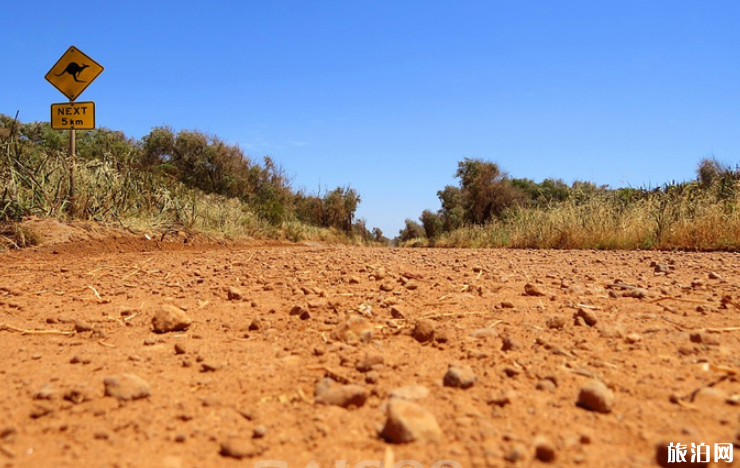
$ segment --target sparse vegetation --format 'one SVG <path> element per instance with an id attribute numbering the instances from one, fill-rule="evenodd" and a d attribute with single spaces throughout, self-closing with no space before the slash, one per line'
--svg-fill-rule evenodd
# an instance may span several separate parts
<path id="1" fill-rule="evenodd" d="M 740 171 L 710 159 L 703 159 L 697 167 L 697 180 L 682 183 L 673 182 L 658 188 L 629 188 L 611 189 L 580 181 L 568 185 L 560 180 L 548 179 L 540 183 L 525 179 L 511 179 L 492 162 L 467 159 L 459 164 L 456 176 L 460 181 L 459 187 L 449 186 L 438 193 L 442 207 L 437 213 L 426 210 L 420 215 L 423 230 L 414 230 L 415 221 L 409 220 L 397 239 L 404 246 L 548 248 L 563 249 L 633 249 L 740 250 Z"/>
<path id="2" fill-rule="evenodd" d="M 77 164 L 75 172 L 75 210 L 71 209 L 67 132 L 53 131 L 48 123 L 21 123 L 16 119 L 0 114 L 0 220 L 4 247 L 20 247 L 34 242 L 32 234 L 20 232 L 15 223 L 27 216 L 70 218 L 72 213 L 79 218 L 113 224 L 133 230 L 167 231 L 181 229 L 227 237 L 247 237 L 362 243 L 377 242 L 378 237 L 353 219 L 361 197 L 352 187 L 339 187 L 321 197 L 293 191 L 284 170 L 266 156 L 261 163 L 254 162 L 236 146 L 226 144 L 218 138 L 195 131 L 174 131 L 168 127 L 156 127 L 140 141 L 126 137 L 123 133 L 105 129 L 77 132 Z"/>

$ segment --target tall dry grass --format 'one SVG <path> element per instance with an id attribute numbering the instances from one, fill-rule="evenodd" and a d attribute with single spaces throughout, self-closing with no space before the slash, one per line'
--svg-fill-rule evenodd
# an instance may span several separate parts
<path id="1" fill-rule="evenodd" d="M 506 213 L 503 217 L 483 226 L 469 226 L 442 235 L 432 243 L 439 247 L 500 247 L 554 249 L 625 249 L 740 250 L 740 187 L 730 193 L 719 194 L 715 188 L 702 188 L 696 183 L 667 186 L 659 190 L 645 191 L 637 199 L 629 200 L 620 197 L 619 192 L 608 192 L 585 199 L 573 199 L 546 207 L 513 209 Z"/>
<path id="2" fill-rule="evenodd" d="M 237 199 L 202 192 L 160 175 L 122 165 L 110 154 L 102 158 L 88 161 L 78 165 L 75 172 L 75 212 L 77 217 L 109 224 L 136 232 L 164 233 L 175 230 L 184 230 L 220 238 L 243 238 L 280 239 L 293 241 L 314 240 L 343 243 L 352 241 L 346 235 L 333 229 L 320 228 L 293 221 L 275 225 L 260 219 L 247 204 Z M 17 157 L 6 150 L 0 167 L 0 220 L 6 220 L 0 228 L 0 248 L 15 248 L 33 244 L 33 234 L 20 230 L 16 222 L 24 216 L 34 215 L 42 217 L 66 218 L 69 212 L 69 181 L 68 162 L 62 153 L 38 152 Z"/>

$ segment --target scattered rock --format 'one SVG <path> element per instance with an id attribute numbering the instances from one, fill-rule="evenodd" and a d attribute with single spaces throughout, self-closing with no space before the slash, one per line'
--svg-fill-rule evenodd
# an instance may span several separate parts
<path id="1" fill-rule="evenodd" d="M 623 298 L 624 297 L 642 299 L 646 298 L 650 295 L 647 289 L 641 288 L 632 288 L 622 293 Z"/>
<path id="2" fill-rule="evenodd" d="M 671 271 L 670 266 L 664 263 L 658 263 L 654 265 L 654 272 L 658 274 L 669 274 Z"/>
<path id="3" fill-rule="evenodd" d="M 258 316 L 251 321 L 249 327 L 248 325 L 248 330 L 253 331 L 258 331 L 262 329 L 263 327 L 263 323 L 262 321 Z"/>
<path id="4" fill-rule="evenodd" d="M 342 341 L 348 343 L 364 342 L 365 343 L 372 341 L 374 330 L 372 323 L 366 319 L 358 316 L 353 316 L 338 325 L 331 333 L 330 336 L 333 340 Z"/>
<path id="5" fill-rule="evenodd" d="M 289 312 L 290 317 L 291 316 L 300 316 L 306 313 L 308 313 L 308 310 L 304 307 L 301 305 L 297 305 L 297 304 L 293 306 Z"/>
<path id="6" fill-rule="evenodd" d="M 564 317 L 560 316 L 552 316 L 554 317 L 549 317 L 546 322 L 547 327 L 550 329 L 559 329 L 557 330 L 564 328 L 566 321 Z"/>
<path id="7" fill-rule="evenodd" d="M 423 343 L 431 341 L 434 337 L 436 325 L 434 321 L 426 319 L 420 319 L 415 321 L 415 327 L 413 332 L 413 336 L 418 342 Z"/>
<path id="8" fill-rule="evenodd" d="M 116 376 L 109 376 L 104 378 L 105 395 L 110 396 L 122 401 L 136 400 L 150 396 L 151 391 L 148 383 L 137 375 L 124 373 Z"/>
<path id="9" fill-rule="evenodd" d="M 399 307 L 395 306 L 391 306 L 390 310 L 391 316 L 392 318 L 397 319 L 404 319 L 406 318 L 406 314 Z"/>
<path id="10" fill-rule="evenodd" d="M 511 309 L 515 308 L 515 304 L 513 302 L 506 300 L 505 300 L 501 302 L 501 307 L 505 309 Z"/>
<path id="11" fill-rule="evenodd" d="M 234 287 L 229 287 L 227 291 L 227 296 L 228 300 L 235 301 L 239 301 L 243 299 L 244 295 L 242 291 L 238 288 Z"/>
<path id="12" fill-rule="evenodd" d="M 381 367 L 384 363 L 384 356 L 378 352 L 373 354 L 368 354 L 356 365 L 356 369 L 360 372 L 365 373 L 377 368 Z"/>
<path id="13" fill-rule="evenodd" d="M 722 276 L 719 274 L 713 271 L 711 271 L 710 273 L 709 271 L 708 278 L 710 279 L 717 280 L 722 279 Z"/>
<path id="14" fill-rule="evenodd" d="M 506 335 L 502 340 L 502 346 L 501 350 L 506 352 L 518 350 L 522 348 L 521 343 L 517 339 L 510 335 Z"/>
<path id="15" fill-rule="evenodd" d="M 259 450 L 250 439 L 233 438 L 221 443 L 219 452 L 221 456 L 240 460 L 244 458 L 250 458 L 259 454 Z"/>
<path id="16" fill-rule="evenodd" d="M 176 343 L 174 346 L 174 350 L 176 355 L 180 355 L 185 354 L 187 353 L 187 349 L 183 343 Z"/>
<path id="17" fill-rule="evenodd" d="M 192 319 L 181 309 L 172 305 L 166 304 L 161 306 L 154 314 L 152 321 L 154 332 L 159 333 L 163 333 L 187 330 L 192 323 Z"/>
<path id="18" fill-rule="evenodd" d="M 75 320 L 74 324 L 74 328 L 75 332 L 80 333 L 89 332 L 94 330 L 94 326 L 91 324 L 83 320 Z"/>
<path id="19" fill-rule="evenodd" d="M 417 441 L 425 443 L 439 443 L 442 439 L 442 432 L 434 416 L 422 407 L 405 399 L 393 398 L 387 402 L 387 418 L 384 426 L 380 434 L 380 436 L 390 443 L 407 443 Z"/>
<path id="20" fill-rule="evenodd" d="M 348 280 L 349 284 L 359 284 L 360 282 L 359 278 L 356 276 L 350 276 Z"/>
<path id="21" fill-rule="evenodd" d="M 265 437 L 267 433 L 267 428 L 263 425 L 258 425 L 253 428 L 252 437 L 252 438 L 256 439 L 260 439 Z"/>
<path id="22" fill-rule="evenodd" d="M 484 339 L 495 338 L 499 336 L 499 334 L 497 330 L 493 328 L 485 327 L 487 328 L 482 328 L 474 330 L 468 334 L 469 336 L 476 339 Z"/>
<path id="23" fill-rule="evenodd" d="M 532 283 L 527 283 L 524 287 L 525 295 L 530 296 L 539 296 L 539 297 L 548 295 L 543 287 Z"/>
<path id="24" fill-rule="evenodd" d="M 556 457 L 556 451 L 555 447 L 549 439 L 543 436 L 538 436 L 535 440 L 535 455 L 536 459 L 546 463 L 550 463 L 554 461 Z"/>
<path id="25" fill-rule="evenodd" d="M 365 388 L 357 385 L 342 385 L 328 388 L 322 387 L 317 387 L 317 392 L 315 400 L 317 404 L 336 406 L 344 408 L 354 407 L 358 408 L 364 405 L 369 394 Z"/>
<path id="26" fill-rule="evenodd" d="M 690 333 L 689 337 L 691 342 L 704 345 L 711 346 L 718 346 L 720 343 L 718 335 L 709 333 L 703 330 L 699 330 Z"/>
<path id="27" fill-rule="evenodd" d="M 694 392 L 693 395 L 692 402 L 702 407 L 706 407 L 716 405 L 723 405 L 727 402 L 728 396 L 726 392 L 718 388 L 712 387 L 703 387 Z"/>
<path id="28" fill-rule="evenodd" d="M 581 318 L 586 325 L 590 326 L 594 326 L 597 322 L 597 316 L 594 310 L 583 308 L 579 308 L 574 315 L 574 319 Z"/>
<path id="29" fill-rule="evenodd" d="M 471 367 L 462 365 L 458 363 L 451 363 L 443 379 L 443 385 L 447 387 L 459 388 L 466 389 L 471 387 L 475 384 L 477 377 Z"/>
<path id="30" fill-rule="evenodd" d="M 635 344 L 639 343 L 642 339 L 642 336 L 636 333 L 629 333 L 624 338 L 626 343 L 631 344 Z"/>
<path id="31" fill-rule="evenodd" d="M 444 329 L 439 329 L 435 330 L 434 341 L 441 343 L 447 343 L 453 340 L 454 334 L 453 330 L 447 328 Z"/>
<path id="32" fill-rule="evenodd" d="M 611 412 L 615 399 L 613 391 L 606 386 L 603 382 L 596 380 L 591 380 L 582 386 L 579 393 L 577 404 L 578 406 L 588 410 L 604 413 Z"/>

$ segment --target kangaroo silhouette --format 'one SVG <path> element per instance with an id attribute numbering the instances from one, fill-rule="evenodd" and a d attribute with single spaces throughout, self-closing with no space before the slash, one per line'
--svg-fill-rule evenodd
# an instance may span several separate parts
<path id="1" fill-rule="evenodd" d="M 73 78 L 77 82 L 85 83 L 85 81 L 79 80 L 79 74 L 86 68 L 90 66 L 85 64 L 81 65 L 74 62 L 70 62 L 65 69 L 65 70 L 55 76 L 60 76 L 66 73 L 70 74 Z"/>

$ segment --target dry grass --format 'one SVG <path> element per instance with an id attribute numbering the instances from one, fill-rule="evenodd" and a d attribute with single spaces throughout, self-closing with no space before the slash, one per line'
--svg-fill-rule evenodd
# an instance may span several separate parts
<path id="1" fill-rule="evenodd" d="M 615 193 L 609 192 L 584 200 L 571 200 L 543 208 L 524 208 L 511 211 L 504 218 L 482 226 L 465 227 L 443 235 L 433 243 L 439 247 L 496 247 L 562 249 L 603 249 L 720 250 L 740 250 L 740 195 L 720 196 L 712 189 L 702 189 L 696 184 L 686 184 L 653 191 L 634 201 L 622 201 Z"/>

